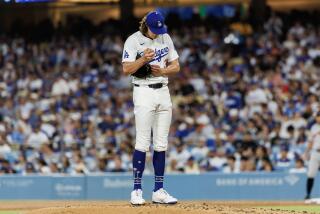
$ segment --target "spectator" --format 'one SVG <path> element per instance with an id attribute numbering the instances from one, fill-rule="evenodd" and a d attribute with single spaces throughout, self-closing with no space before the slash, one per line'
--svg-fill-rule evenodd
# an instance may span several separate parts
<path id="1" fill-rule="evenodd" d="M 292 161 L 293 163 L 292 159 L 289 154 L 289 149 L 287 145 L 282 145 L 281 148 L 280 153 L 277 158 L 276 161 L 276 169 L 282 171 L 286 171 L 291 167 L 293 166 Z"/>
<path id="2" fill-rule="evenodd" d="M 166 168 L 166 172 L 169 173 L 179 173 L 184 172 L 184 169 L 182 168 L 178 168 L 178 161 L 174 159 L 170 159 L 172 160 L 169 160 L 169 163 Z"/>
<path id="3" fill-rule="evenodd" d="M 219 152 L 213 149 L 211 149 L 208 154 L 207 160 L 203 163 L 201 164 L 205 167 L 206 171 L 222 171 L 223 166 L 226 164 L 226 159 L 223 153 L 220 150 Z"/>
<path id="4" fill-rule="evenodd" d="M 51 174 L 51 169 L 44 160 L 39 159 L 38 161 L 39 167 L 39 172 L 43 174 Z"/>
<path id="5" fill-rule="evenodd" d="M 185 167 L 184 168 L 184 172 L 188 174 L 199 174 L 200 172 L 200 171 L 199 167 L 198 162 L 196 162 L 192 156 L 187 160 Z"/>
<path id="6" fill-rule="evenodd" d="M 176 162 L 177 160 L 177 164 L 176 168 L 181 169 L 183 169 L 187 161 L 190 157 L 191 156 L 189 152 L 185 148 L 185 146 L 182 142 L 178 144 L 175 150 L 171 151 L 169 156 L 173 158 Z"/>
<path id="7" fill-rule="evenodd" d="M 0 137 L 0 155 L 2 156 L 9 155 L 12 151 L 11 147 Z"/>
<path id="8" fill-rule="evenodd" d="M 25 168 L 25 172 L 22 174 L 31 174 L 36 173 L 36 170 L 33 164 L 31 163 L 26 163 Z"/>
<path id="9" fill-rule="evenodd" d="M 289 169 L 289 172 L 292 173 L 306 173 L 307 171 L 306 167 L 304 166 L 304 162 L 303 160 L 299 158 L 300 159 L 296 159 L 295 164 L 295 166 L 293 168 Z"/>
<path id="10" fill-rule="evenodd" d="M 201 137 L 195 147 L 191 149 L 191 154 L 195 161 L 200 162 L 205 159 L 208 153 L 209 149 L 206 144 L 206 140 L 203 136 L 202 139 Z"/>
<path id="11" fill-rule="evenodd" d="M 260 170 L 261 171 L 268 172 L 272 172 L 274 170 L 273 167 L 273 166 L 270 160 L 268 159 L 270 158 L 263 158 L 262 162 L 262 166 Z"/>
<path id="12" fill-rule="evenodd" d="M 240 172 L 240 170 L 237 165 L 236 162 L 236 158 L 233 156 L 228 156 L 227 160 L 227 164 L 224 166 L 223 171 L 225 173 L 236 173 Z"/>
<path id="13" fill-rule="evenodd" d="M 47 136 L 40 130 L 40 125 L 36 125 L 32 130 L 33 130 L 30 134 L 26 141 L 27 146 L 28 146 L 35 149 L 40 149 L 42 145 L 49 143 L 49 140 Z"/>
<path id="14" fill-rule="evenodd" d="M 122 160 L 121 160 L 119 156 L 115 156 L 112 161 L 111 161 L 109 165 L 110 171 L 111 172 L 124 172 L 126 171 L 124 167 L 123 166 Z"/>

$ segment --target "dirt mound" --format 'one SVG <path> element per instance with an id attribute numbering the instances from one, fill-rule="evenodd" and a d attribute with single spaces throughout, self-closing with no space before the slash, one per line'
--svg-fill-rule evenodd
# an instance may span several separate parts
<path id="1" fill-rule="evenodd" d="M 61 202 L 61 205 L 59 205 L 43 208 L 37 209 L 33 209 L 22 213 L 31 214 L 117 214 L 122 213 L 153 214 L 170 214 L 193 213 L 197 214 L 204 213 L 231 214 L 245 214 L 249 213 L 256 214 L 276 214 L 293 213 L 297 214 L 306 212 L 284 211 L 278 210 L 272 209 L 274 210 L 263 208 L 256 208 L 252 206 L 259 206 L 270 205 L 266 203 L 259 203 L 251 202 L 247 203 L 241 202 L 237 203 L 227 202 L 203 202 L 199 201 L 197 202 L 181 202 L 175 205 L 158 205 L 149 203 L 143 206 L 132 206 L 126 202 Z"/>

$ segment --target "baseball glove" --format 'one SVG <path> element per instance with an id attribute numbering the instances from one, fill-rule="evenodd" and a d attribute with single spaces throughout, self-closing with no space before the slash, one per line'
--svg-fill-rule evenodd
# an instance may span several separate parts
<path id="1" fill-rule="evenodd" d="M 132 76 L 139 78 L 145 78 L 151 74 L 151 66 L 148 64 L 146 64 L 144 65 L 138 69 L 135 73 L 132 74 Z M 139 59 L 141 56 L 138 52 L 136 59 Z"/>

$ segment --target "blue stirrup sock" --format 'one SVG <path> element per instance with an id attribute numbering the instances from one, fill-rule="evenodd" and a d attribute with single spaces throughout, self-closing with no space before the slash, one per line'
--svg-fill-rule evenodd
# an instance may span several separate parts
<path id="1" fill-rule="evenodd" d="M 134 186 L 134 190 L 141 189 L 142 189 L 141 185 L 141 181 L 143 173 L 145 166 L 146 152 L 142 152 L 137 150 L 135 150 L 133 154 L 133 168 Z"/>
<path id="2" fill-rule="evenodd" d="M 161 152 L 154 151 L 153 159 L 153 163 L 155 175 L 155 181 L 154 192 L 155 192 L 160 189 L 163 188 L 164 173 L 165 169 L 165 151 L 161 151 Z"/>

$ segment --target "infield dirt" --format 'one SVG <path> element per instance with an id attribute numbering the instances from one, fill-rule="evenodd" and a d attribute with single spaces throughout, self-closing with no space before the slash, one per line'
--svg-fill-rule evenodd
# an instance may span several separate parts
<path id="1" fill-rule="evenodd" d="M 133 207 L 128 202 L 92 201 L 2 201 L 0 204 L 0 210 L 16 210 L 20 213 L 25 214 L 120 214 L 124 213 L 150 214 L 172 214 L 193 213 L 197 214 L 204 213 L 231 214 L 278 214 L 289 213 L 294 214 L 303 213 L 305 214 L 310 212 L 287 211 L 283 211 L 275 209 L 270 210 L 272 206 L 287 205 L 302 205 L 302 202 L 250 202 L 246 201 L 238 202 L 214 201 L 184 201 L 174 205 L 157 205 L 149 203 L 143 206 Z M 270 209 L 266 208 L 258 208 L 261 207 L 270 207 Z"/>

